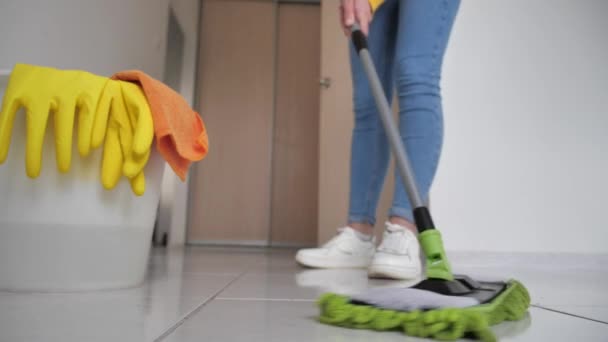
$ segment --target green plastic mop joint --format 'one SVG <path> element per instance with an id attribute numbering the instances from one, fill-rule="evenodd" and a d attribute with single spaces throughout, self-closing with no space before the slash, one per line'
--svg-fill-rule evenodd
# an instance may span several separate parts
<path id="1" fill-rule="evenodd" d="M 453 280 L 454 278 L 443 244 L 441 234 L 438 230 L 432 229 L 421 232 L 418 237 L 426 258 L 426 272 L 427 278 L 449 280 Z"/>

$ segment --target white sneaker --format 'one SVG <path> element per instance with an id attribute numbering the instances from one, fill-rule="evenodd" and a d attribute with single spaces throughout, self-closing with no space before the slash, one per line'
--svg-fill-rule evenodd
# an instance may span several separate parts
<path id="1" fill-rule="evenodd" d="M 388 278 L 405 280 L 419 278 L 421 275 L 421 263 L 419 253 L 420 249 L 417 237 L 408 229 L 399 225 L 387 222 L 385 231 L 383 235 L 383 240 L 377 250 L 369 268 L 368 273 L 369 277 Z"/>
<path id="2" fill-rule="evenodd" d="M 302 249 L 298 251 L 295 258 L 297 262 L 304 266 L 316 268 L 365 268 L 369 266 L 375 252 L 375 239 L 371 238 L 369 241 L 365 241 L 358 237 L 356 231 L 349 227 L 338 229 L 339 234 L 334 237 L 322 246 L 318 248 Z"/>

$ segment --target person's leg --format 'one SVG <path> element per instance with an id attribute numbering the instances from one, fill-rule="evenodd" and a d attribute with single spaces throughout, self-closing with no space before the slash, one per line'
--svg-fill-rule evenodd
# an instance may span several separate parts
<path id="1" fill-rule="evenodd" d="M 350 187 L 348 221 L 348 225 L 359 232 L 366 234 L 373 234 L 377 205 L 387 171 L 389 160 L 389 153 L 387 139 L 380 121 L 375 101 L 371 92 L 366 74 L 355 50 L 351 43 L 350 52 L 350 58 L 353 87 L 353 103 L 355 120 L 351 144 Z M 392 101 L 393 79 L 393 65 L 398 13 L 397 9 L 399 0 L 388 0 L 375 13 L 371 24 L 368 42 L 369 50 L 389 101 Z"/>
<path id="2" fill-rule="evenodd" d="M 443 142 L 443 115 L 440 88 L 441 70 L 445 51 L 459 6 L 461 0 L 402 0 L 399 9 L 399 27 L 397 37 L 395 68 L 396 76 L 396 87 L 400 109 L 399 114 L 400 120 L 399 127 L 423 201 L 427 201 L 430 188 L 436 172 Z M 392 208 L 389 213 L 391 222 L 416 230 L 412 215 L 412 207 L 398 170 L 396 170 L 396 181 Z"/>
<path id="3" fill-rule="evenodd" d="M 395 57 L 396 90 L 399 100 L 400 130 L 423 200 L 428 199 L 428 192 L 436 170 L 442 143 L 443 124 L 439 83 L 442 60 L 454 18 L 459 4 L 459 0 L 401 0 L 399 4 L 399 21 Z M 403 185 L 400 173 L 396 169 L 395 191 L 391 210 L 382 243 L 378 247 L 369 269 L 370 276 L 403 279 L 416 279 L 422 274 L 422 268 L 419 256 L 419 245 L 415 234 L 416 230 L 412 216 L 412 208 Z"/>
<path id="4" fill-rule="evenodd" d="M 352 138 L 350 206 L 348 216 L 348 227 L 341 229 L 339 234 L 319 248 L 301 249 L 296 255 L 296 261 L 305 266 L 319 268 L 359 268 L 368 267 L 375 253 L 375 240 L 370 236 L 375 219 L 376 206 L 386 172 L 389 158 L 387 142 L 379 121 L 374 100 L 371 93 L 362 67 L 351 44 L 351 63 L 353 82 L 353 96 L 355 116 L 355 125 Z M 399 0 L 387 0 L 376 12 L 370 26 L 369 47 L 381 76 L 386 93 L 391 95 L 394 46 L 397 24 L 397 13 L 396 8 Z"/>

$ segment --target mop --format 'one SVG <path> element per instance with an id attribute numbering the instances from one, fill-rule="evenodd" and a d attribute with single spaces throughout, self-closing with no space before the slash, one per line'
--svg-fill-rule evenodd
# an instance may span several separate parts
<path id="1" fill-rule="evenodd" d="M 412 287 L 402 288 L 376 288 L 356 295 L 346 296 L 334 293 L 323 294 L 318 301 L 320 309 L 319 321 L 326 324 L 352 328 L 378 330 L 400 330 L 410 336 L 448 340 L 463 338 L 471 338 L 487 341 L 495 341 L 496 337 L 489 327 L 504 321 L 520 320 L 525 316 L 530 304 L 530 297 L 526 288 L 518 280 L 495 281 L 477 281 L 465 275 L 454 275 L 445 252 L 440 232 L 435 227 L 429 211 L 421 199 L 407 155 L 398 130 L 391 117 L 392 112 L 380 82 L 367 46 L 367 40 L 357 24 L 352 29 L 352 40 L 365 70 L 386 133 L 395 157 L 397 167 L 413 207 L 413 215 L 419 232 L 418 238 L 425 256 L 426 278 Z"/>

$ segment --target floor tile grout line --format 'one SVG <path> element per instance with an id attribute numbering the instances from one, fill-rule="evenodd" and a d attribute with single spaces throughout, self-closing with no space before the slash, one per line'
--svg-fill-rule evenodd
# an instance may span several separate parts
<path id="1" fill-rule="evenodd" d="M 182 325 L 189 319 L 194 315 L 201 311 L 205 306 L 216 298 L 221 293 L 231 285 L 237 281 L 242 278 L 243 275 L 247 273 L 247 270 L 238 275 L 224 286 L 213 294 L 192 310 L 171 326 L 164 332 L 158 337 L 153 342 L 159 342 L 165 339 Z"/>
<path id="2" fill-rule="evenodd" d="M 608 325 L 608 322 L 588 317 L 571 313 L 559 310 L 553 309 L 539 305 L 534 304 L 530 306 L 533 307 L 544 310 L 569 316 L 586 320 L 591 321 L 602 324 Z"/>
<path id="3" fill-rule="evenodd" d="M 318 300 L 312 299 L 300 299 L 292 298 L 294 299 L 286 298 L 276 298 L 256 297 L 218 297 L 214 298 L 217 300 L 232 301 L 259 301 L 282 302 L 315 302 Z"/>

